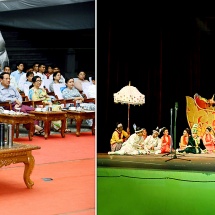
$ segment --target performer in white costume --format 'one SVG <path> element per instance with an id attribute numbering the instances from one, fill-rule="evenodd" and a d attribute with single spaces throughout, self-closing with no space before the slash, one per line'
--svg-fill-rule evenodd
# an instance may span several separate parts
<path id="1" fill-rule="evenodd" d="M 144 150 L 148 153 L 146 154 L 152 153 L 157 154 L 161 153 L 161 140 L 158 136 L 160 133 L 161 129 L 159 129 L 158 127 L 154 130 L 153 131 L 152 135 L 147 136 L 147 137 L 144 141 L 143 146 L 144 144 Z"/>
<path id="2" fill-rule="evenodd" d="M 143 133 L 143 129 L 139 128 L 141 127 L 136 127 L 135 133 L 130 136 L 122 145 L 121 149 L 117 151 L 112 152 L 108 152 L 109 155 L 122 155 L 126 154 L 127 155 L 131 155 L 146 154 L 146 152 L 143 148 L 143 143 L 144 141 L 142 133 Z"/>

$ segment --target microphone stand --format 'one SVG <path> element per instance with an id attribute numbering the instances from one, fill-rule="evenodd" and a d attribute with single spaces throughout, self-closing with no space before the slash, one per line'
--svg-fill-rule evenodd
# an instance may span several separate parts
<path id="1" fill-rule="evenodd" d="M 178 104 L 179 103 L 175 102 L 175 114 L 174 129 L 174 143 L 173 141 L 174 145 L 174 150 L 175 148 L 173 157 L 165 161 L 165 162 L 175 159 L 179 159 L 183 160 L 192 161 L 190 160 L 177 157 L 176 150 L 176 122 L 177 116 Z M 171 154 L 172 150 L 172 146 L 171 148 L 171 152 L 168 154 Z M 172 117 L 171 119 L 171 125 L 172 123 Z M 172 113 L 172 108 L 171 110 L 171 115 Z M 171 126 L 171 130 L 172 132 L 172 128 Z"/>

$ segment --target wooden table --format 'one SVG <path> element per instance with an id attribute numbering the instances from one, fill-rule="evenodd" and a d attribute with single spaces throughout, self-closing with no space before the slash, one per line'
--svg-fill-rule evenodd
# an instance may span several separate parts
<path id="1" fill-rule="evenodd" d="M 78 111 L 68 110 L 66 111 L 67 113 L 67 118 L 76 120 L 76 135 L 77 137 L 80 136 L 80 132 L 82 121 L 85 119 L 93 119 L 92 132 L 93 135 L 95 135 L 95 112 L 93 111 Z"/>
<path id="2" fill-rule="evenodd" d="M 35 115 L 35 119 L 44 122 L 44 134 L 45 132 L 44 138 L 47 139 L 50 134 L 51 122 L 52 121 L 54 121 L 61 120 L 62 124 L 61 129 L 61 136 L 64 137 L 65 137 L 66 119 L 66 112 L 62 111 L 47 111 L 43 112 L 39 111 L 31 111 L 30 113 Z"/>
<path id="3" fill-rule="evenodd" d="M 17 115 L 5 114 L 1 113 L 0 116 L 0 122 L 8 124 L 12 124 L 12 133 L 14 138 L 14 135 L 15 125 L 19 126 L 19 124 L 30 124 L 30 128 L 28 134 L 29 140 L 32 140 L 33 135 L 35 128 L 34 124 L 35 118 L 35 116 L 31 114 L 23 114 Z M 20 137 L 19 136 L 19 128 L 17 128 L 16 131 L 16 138 Z"/>
<path id="4" fill-rule="evenodd" d="M 13 143 L 13 146 L 10 148 L 7 146 L 0 148 L 0 168 L 3 166 L 7 166 L 11 164 L 20 163 L 24 163 L 25 166 L 24 171 L 23 178 L 27 188 L 31 189 L 34 184 L 34 183 L 30 178 L 30 176 L 33 170 L 35 162 L 35 160 L 32 154 L 32 150 L 40 149 L 42 147 L 25 144 L 17 143 Z"/>

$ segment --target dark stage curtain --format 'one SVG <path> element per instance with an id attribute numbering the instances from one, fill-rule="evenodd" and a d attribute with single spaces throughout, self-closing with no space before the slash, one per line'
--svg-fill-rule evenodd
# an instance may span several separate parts
<path id="1" fill-rule="evenodd" d="M 141 127 L 146 127 L 149 136 L 156 127 L 166 127 L 170 129 L 170 110 L 172 107 L 175 114 L 175 104 L 177 101 L 178 105 L 176 124 L 176 143 L 177 147 L 184 129 L 188 126 L 186 114 L 186 96 L 194 97 L 195 92 L 206 98 L 211 98 L 214 91 L 214 73 L 215 69 L 214 60 L 214 34 L 205 30 L 199 25 L 199 18 L 195 17 L 173 16 L 166 18 L 157 15 L 145 16 L 137 12 L 137 15 L 130 16 L 124 11 L 119 11 L 108 8 L 111 10 L 102 15 L 103 19 L 99 21 L 99 12 L 98 10 L 97 39 L 97 75 L 98 79 L 97 84 L 98 89 L 97 114 L 97 152 L 108 152 L 110 149 L 110 139 L 115 127 L 116 122 L 121 121 L 126 129 L 128 120 L 128 105 L 114 104 L 113 94 L 117 92 L 123 87 L 129 84 L 136 87 L 141 93 L 145 95 L 145 104 L 141 106 L 131 106 L 130 113 L 130 125 L 131 133 L 134 132 L 132 125 L 134 123 Z"/>

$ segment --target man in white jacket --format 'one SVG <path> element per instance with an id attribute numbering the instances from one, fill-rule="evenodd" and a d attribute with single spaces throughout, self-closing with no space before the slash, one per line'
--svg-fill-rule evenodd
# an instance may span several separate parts
<path id="1" fill-rule="evenodd" d="M 109 155 L 114 155 L 114 154 L 118 155 L 122 155 L 126 154 L 127 155 L 131 155 L 146 154 L 146 152 L 143 148 L 143 143 L 144 141 L 142 133 L 143 133 L 143 129 L 139 127 L 136 127 L 135 133 L 130 136 L 122 145 L 121 149 L 117 151 L 108 152 Z"/>
<path id="2" fill-rule="evenodd" d="M 144 141 L 143 146 L 144 144 L 144 149 L 148 154 L 151 153 L 157 154 L 161 153 L 161 140 L 158 136 L 160 133 L 160 131 L 157 127 L 154 131 L 153 129 L 152 135 L 147 136 L 147 137 Z"/>

